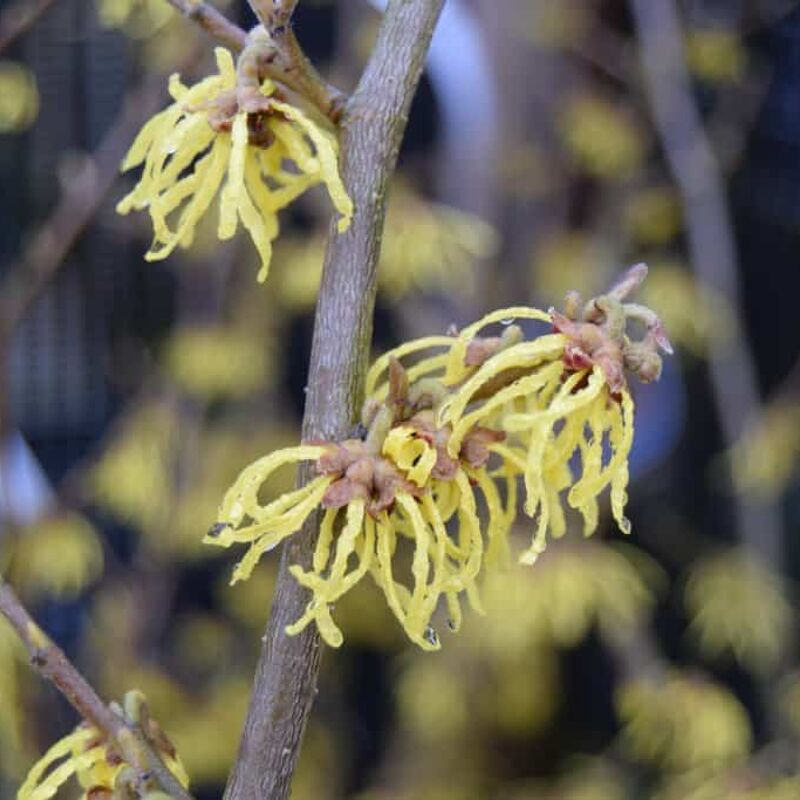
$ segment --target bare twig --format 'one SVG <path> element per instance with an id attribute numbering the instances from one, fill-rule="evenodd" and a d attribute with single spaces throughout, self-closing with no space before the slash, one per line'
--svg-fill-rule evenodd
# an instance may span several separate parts
<path id="1" fill-rule="evenodd" d="M 630 0 L 637 30 L 648 98 L 667 160 L 683 200 L 690 258 L 698 278 L 721 293 L 733 309 L 742 309 L 732 222 L 726 200 L 724 181 L 693 98 L 690 78 L 683 56 L 681 27 L 674 1 Z M 738 330 L 726 341 L 711 341 L 709 352 L 709 366 L 715 399 L 726 445 L 730 446 L 741 436 L 747 424 L 760 413 L 760 400 L 751 347 L 742 331 Z M 736 495 L 735 500 L 736 527 L 740 540 L 774 567 L 779 563 L 783 536 L 780 509 L 773 503 Z"/>
<path id="2" fill-rule="evenodd" d="M 192 800 L 189 794 L 165 765 L 143 733 L 109 708 L 56 644 L 52 642 L 27 611 L 9 585 L 0 578 L 0 614 L 7 619 L 27 649 L 32 667 L 57 688 L 79 714 L 116 747 L 125 760 L 138 770 L 144 782 L 155 782 L 161 790 L 177 800 Z"/>
<path id="3" fill-rule="evenodd" d="M 340 235 L 331 227 L 316 315 L 303 434 L 305 439 L 338 439 L 349 434 L 360 404 L 365 369 L 372 332 L 377 264 L 384 220 L 387 184 L 394 169 L 411 102 L 421 74 L 424 58 L 444 0 L 391 0 L 370 60 L 341 121 L 341 166 L 343 178 L 356 207 L 350 230 Z M 225 800 L 286 800 L 298 756 L 301 738 L 314 698 L 320 659 L 320 638 L 312 626 L 293 638 L 285 635 L 285 626 L 299 618 L 309 597 L 288 572 L 290 564 L 309 565 L 317 534 L 317 519 L 312 518 L 284 549 L 269 622 L 267 626 L 238 758 L 225 792 Z"/>
<path id="4" fill-rule="evenodd" d="M 44 14 L 54 4 L 55 0 L 19 0 L 6 7 L 0 15 L 0 53 L 2 53 L 30 29 Z"/>
<path id="5" fill-rule="evenodd" d="M 166 0 L 186 17 L 196 22 L 207 32 L 221 43 L 237 52 L 244 47 L 247 34 L 244 30 L 231 21 L 224 15 L 208 3 L 191 0 Z"/>
<path id="6" fill-rule="evenodd" d="M 287 25 L 281 25 L 273 28 L 270 35 L 277 50 L 277 56 L 272 65 L 272 75 L 283 82 L 313 103 L 322 113 L 333 121 L 338 122 L 346 103 L 347 96 L 324 80 L 304 53 L 291 27 Z"/>
<path id="7" fill-rule="evenodd" d="M 247 0 L 253 12 L 261 24 L 270 32 L 280 31 L 280 29 L 289 25 L 292 16 L 299 0 Z"/>

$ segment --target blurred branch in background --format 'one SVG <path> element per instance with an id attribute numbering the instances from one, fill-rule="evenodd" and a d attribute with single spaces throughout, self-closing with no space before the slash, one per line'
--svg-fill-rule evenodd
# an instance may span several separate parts
<path id="1" fill-rule="evenodd" d="M 94 154 L 85 157 L 79 169 L 65 181 L 62 196 L 51 214 L 31 236 L 19 260 L 8 267 L 0 289 L 0 342 L 4 345 L 25 314 L 55 273 L 82 233 L 95 217 L 118 176 L 120 162 L 136 130 L 158 107 L 162 99 L 164 78 L 160 74 L 150 78 L 125 101 L 122 113 Z"/>
<path id="2" fill-rule="evenodd" d="M 6 370 L 11 340 L 17 326 L 55 274 L 82 234 L 98 213 L 118 176 L 120 163 L 136 130 L 159 106 L 163 93 L 164 75 L 158 74 L 149 78 L 125 100 L 122 112 L 93 155 L 86 156 L 81 166 L 63 186 L 62 196 L 49 216 L 31 235 L 19 259 L 7 267 L 0 283 L 0 370 Z M 7 431 L 10 425 L 6 398 L 0 392 L 0 432 Z M 194 51 L 189 62 L 198 57 Z"/>
<path id="3" fill-rule="evenodd" d="M 190 796 L 168 769 L 142 731 L 107 706 L 69 660 L 60 648 L 51 641 L 31 617 L 8 584 L 0 578 L 0 613 L 10 623 L 28 651 L 31 665 L 44 677 L 53 683 L 79 714 L 109 741 L 114 743 L 125 760 L 136 769 L 142 787 L 153 782 L 160 789 L 176 800 L 192 800 Z"/>
<path id="4" fill-rule="evenodd" d="M 0 55 L 32 27 L 53 4 L 56 0 L 18 0 L 5 8 L 0 15 Z"/>
<path id="5" fill-rule="evenodd" d="M 726 197 L 726 189 L 717 161 L 704 130 L 702 119 L 693 99 L 691 81 L 683 56 L 683 38 L 677 9 L 672 0 L 656 3 L 645 0 L 630 0 L 637 30 L 648 98 L 668 163 L 683 199 L 690 259 L 699 280 L 719 292 L 732 309 L 741 310 L 738 264 L 732 223 Z M 713 340 L 709 346 L 709 368 L 725 446 L 730 447 L 742 436 L 748 424 L 757 418 L 761 405 L 753 353 L 741 322 L 727 341 Z M 781 510 L 775 502 L 761 501 L 736 493 L 733 498 L 736 530 L 741 541 L 771 566 L 779 566 L 783 545 Z"/>

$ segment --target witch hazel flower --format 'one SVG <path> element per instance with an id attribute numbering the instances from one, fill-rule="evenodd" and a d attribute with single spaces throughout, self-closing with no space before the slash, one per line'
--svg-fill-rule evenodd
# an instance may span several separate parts
<path id="1" fill-rule="evenodd" d="M 148 209 L 155 237 L 145 259 L 151 261 L 166 259 L 177 246 L 190 247 L 198 227 L 215 198 L 219 196 L 218 238 L 225 241 L 235 235 L 239 221 L 248 232 L 260 256 L 259 282 L 266 280 L 272 253 L 272 243 L 279 233 L 278 212 L 314 185 L 324 184 L 339 215 L 338 231 L 347 230 L 354 209 L 338 172 L 338 140 L 334 130 L 286 99 L 283 89 L 259 72 L 259 37 L 252 34 L 237 63 L 225 48 L 214 49 L 218 72 L 187 88 L 176 74 L 169 79 L 169 91 L 174 103 L 148 121 L 139 133 L 122 164 L 123 172 L 142 165 L 142 175 L 134 188 L 116 207 L 119 214 Z"/>
<path id="2" fill-rule="evenodd" d="M 518 306 L 494 312 L 459 332 L 409 341 L 378 358 L 366 375 L 361 437 L 337 442 L 307 442 L 269 454 L 245 469 L 227 493 L 205 542 L 225 547 L 248 546 L 233 574 L 233 582 L 248 578 L 263 555 L 296 532 L 313 513 L 321 511 L 319 534 L 309 569 L 295 564 L 290 572 L 312 594 L 304 612 L 286 631 L 294 635 L 313 622 L 328 645 L 340 646 L 344 637 L 331 616 L 335 602 L 369 574 L 382 591 L 389 607 L 411 640 L 426 651 L 441 647 L 432 621 L 443 600 L 452 630 L 460 627 L 462 597 L 481 613 L 478 580 L 483 570 L 508 563 L 510 531 L 517 517 L 518 484 L 524 485 L 524 511 L 534 519 L 534 540 L 519 560 L 530 565 L 545 548 L 547 535 L 561 536 L 567 525 L 563 501 L 582 515 L 587 536 L 599 523 L 598 495 L 609 488 L 613 516 L 624 533 L 631 529 L 624 515 L 628 480 L 628 457 L 633 437 L 634 404 L 626 383 L 626 371 L 646 381 L 659 377 L 661 352 L 671 348 L 655 313 L 624 300 L 646 275 L 646 267 L 634 267 L 606 294 L 589 301 L 582 309 L 576 294 L 568 297 L 566 313 Z M 314 477 L 302 487 L 267 501 L 266 482 L 279 467 L 310 462 Z M 527 339 L 512 320 L 525 318 L 549 323 L 553 331 Z M 636 341 L 626 333 L 629 320 L 645 324 L 645 337 Z M 506 322 L 501 336 L 483 336 L 488 325 Z"/>

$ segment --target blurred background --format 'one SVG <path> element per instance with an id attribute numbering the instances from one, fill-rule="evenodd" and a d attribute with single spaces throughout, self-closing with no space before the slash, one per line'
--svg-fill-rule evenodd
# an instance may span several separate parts
<path id="1" fill-rule="evenodd" d="M 652 270 L 640 298 L 661 314 L 677 350 L 658 384 L 636 386 L 637 426 L 630 492 L 634 534 L 624 539 L 611 524 L 587 542 L 576 527 L 535 565 L 487 581 L 485 618 L 470 618 L 458 636 L 443 631 L 443 651 L 425 655 L 407 642 L 375 589 L 365 583 L 336 606 L 346 645 L 327 655 L 292 797 L 298 800 L 622 800 L 626 798 L 778 800 L 800 797 L 800 628 L 795 607 L 800 560 L 800 216 L 800 4 L 783 0 L 448 0 L 412 114 L 392 192 L 381 265 L 375 349 L 446 329 L 504 304 L 558 305 L 568 289 L 599 292 L 626 266 L 644 259 Z M 245 463 L 298 437 L 314 309 L 329 208 L 324 194 L 311 193 L 285 214 L 269 279 L 256 284 L 257 258 L 248 238 L 218 243 L 213 219 L 191 248 L 155 265 L 142 261 L 151 234 L 145 214 L 118 218 L 113 207 L 133 183 L 117 166 L 142 122 L 166 103 L 166 76 L 177 69 L 190 81 L 212 69 L 209 39 L 161 0 L 5 0 L 0 15 L 0 566 L 42 624 L 109 700 L 139 687 L 184 759 L 199 800 L 219 797 L 235 753 L 278 561 L 265 557 L 250 582 L 228 587 L 233 554 L 200 545 L 225 489 Z M 4 622 L 0 627 L 0 797 L 9 799 L 35 758 L 77 722 L 69 706 L 32 672 Z M 295 18 L 297 35 L 323 73 L 341 88 L 352 89 L 378 28 L 380 2 L 301 0 Z M 225 11 L 244 26 L 254 24 L 244 2 L 229 2 Z M 520 517 L 521 541 L 531 533 Z"/>

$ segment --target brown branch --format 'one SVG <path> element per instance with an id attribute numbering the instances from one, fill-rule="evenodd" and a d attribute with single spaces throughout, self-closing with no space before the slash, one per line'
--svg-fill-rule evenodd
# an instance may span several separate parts
<path id="1" fill-rule="evenodd" d="M 344 112 L 341 131 L 341 166 L 343 179 L 356 206 L 350 230 L 340 235 L 332 222 L 316 314 L 303 433 L 306 439 L 340 439 L 350 432 L 361 402 L 364 374 L 372 333 L 377 264 L 384 220 L 387 185 L 395 165 L 412 98 L 417 86 L 430 40 L 444 0 L 391 0 L 373 52 L 356 91 Z M 299 617 L 310 597 L 287 571 L 290 564 L 309 565 L 317 534 L 317 520 L 312 518 L 284 549 L 270 619 L 265 633 L 239 754 L 225 793 L 225 800 L 286 800 L 299 753 L 301 737 L 313 703 L 321 654 L 319 637 L 313 626 L 293 638 L 285 635 L 285 627 Z"/>
<path id="2" fill-rule="evenodd" d="M 191 0 L 166 0 L 182 14 L 195 22 L 220 43 L 237 52 L 243 49 L 247 35 L 245 31 L 208 3 Z"/>
<path id="3" fill-rule="evenodd" d="M 324 80 L 306 56 L 290 26 L 265 27 L 259 24 L 249 33 L 245 47 L 238 60 L 237 69 L 240 76 L 259 85 L 268 76 L 297 94 L 301 100 L 315 108 L 334 123 L 339 121 L 346 102 L 346 96 Z"/>
<path id="4" fill-rule="evenodd" d="M 277 56 L 271 67 L 273 71 L 271 76 L 281 81 L 313 103 L 322 113 L 334 122 L 338 122 L 347 100 L 346 95 L 323 79 L 303 51 L 291 27 L 287 25 L 281 25 L 272 29 L 271 37 L 277 51 Z"/>
<path id="5" fill-rule="evenodd" d="M 247 0 L 255 16 L 264 27 L 272 33 L 290 25 L 292 16 L 299 0 Z"/>
<path id="6" fill-rule="evenodd" d="M 7 49 L 31 28 L 45 13 L 54 4 L 55 0 L 16 0 L 18 1 L 5 8 L 0 16 L 0 54 Z"/>
<path id="7" fill-rule="evenodd" d="M 126 762 L 138 770 L 143 784 L 155 782 L 161 790 L 177 800 L 191 800 L 191 795 L 183 788 L 139 729 L 109 708 L 56 644 L 48 637 L 32 618 L 9 585 L 0 578 L 0 614 L 8 620 L 29 653 L 31 666 L 54 685 L 80 715 L 116 747 Z"/>
<path id="8" fill-rule="evenodd" d="M 637 31 L 648 99 L 669 167 L 682 197 L 690 258 L 694 270 L 699 279 L 717 290 L 735 310 L 741 309 L 738 267 L 731 216 L 727 204 L 724 180 L 704 128 L 702 119 L 693 98 L 691 80 L 683 55 L 683 40 L 678 12 L 673 0 L 630 0 Z M 712 341 L 709 347 L 709 366 L 715 400 L 726 446 L 732 446 L 743 433 L 748 423 L 759 415 L 761 405 L 752 351 L 744 333 L 738 329 L 727 341 Z M 780 509 L 773 503 L 738 495 L 734 498 L 737 532 L 742 542 L 774 567 L 779 564 L 783 535 Z"/>

